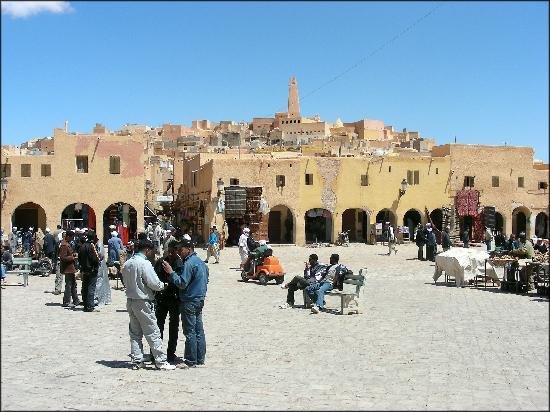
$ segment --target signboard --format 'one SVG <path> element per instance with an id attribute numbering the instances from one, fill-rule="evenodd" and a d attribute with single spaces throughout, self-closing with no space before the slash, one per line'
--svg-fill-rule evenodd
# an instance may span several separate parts
<path id="1" fill-rule="evenodd" d="M 157 195 L 156 200 L 158 202 L 172 202 L 173 200 L 173 195 Z"/>

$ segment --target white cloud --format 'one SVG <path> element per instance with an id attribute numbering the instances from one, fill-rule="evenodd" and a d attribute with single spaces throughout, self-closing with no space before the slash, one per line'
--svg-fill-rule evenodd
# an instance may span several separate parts
<path id="1" fill-rule="evenodd" d="M 1 1 L 1 10 L 2 14 L 6 14 L 16 18 L 24 18 L 44 12 L 48 12 L 58 14 L 74 11 L 68 1 Z"/>

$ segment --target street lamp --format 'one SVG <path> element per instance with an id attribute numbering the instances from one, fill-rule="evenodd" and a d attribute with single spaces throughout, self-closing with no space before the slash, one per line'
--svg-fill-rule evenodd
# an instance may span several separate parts
<path id="1" fill-rule="evenodd" d="M 401 197 L 405 194 L 408 187 L 408 183 L 406 179 L 404 178 L 401 183 L 401 188 L 399 190 L 399 197 Z"/>

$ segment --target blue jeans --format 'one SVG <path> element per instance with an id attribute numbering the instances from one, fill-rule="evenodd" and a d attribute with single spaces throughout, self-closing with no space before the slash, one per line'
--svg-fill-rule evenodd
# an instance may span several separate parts
<path id="1" fill-rule="evenodd" d="M 197 364 L 201 365 L 205 363 L 206 344 L 202 316 L 202 311 L 204 304 L 204 300 L 196 300 L 192 301 L 185 301 L 180 303 L 180 310 L 182 321 L 183 332 L 186 338 L 184 356 L 186 365 L 193 366 Z"/>
<path id="2" fill-rule="evenodd" d="M 317 283 L 306 287 L 305 291 L 310 298 L 319 308 L 323 308 L 324 296 L 325 292 L 327 292 L 333 289 L 332 283 L 326 282 Z M 315 297 L 316 294 L 316 299 Z"/>

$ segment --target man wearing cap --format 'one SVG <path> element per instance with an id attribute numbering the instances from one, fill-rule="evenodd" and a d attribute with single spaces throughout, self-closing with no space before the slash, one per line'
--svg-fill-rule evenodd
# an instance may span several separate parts
<path id="1" fill-rule="evenodd" d="M 162 340 L 155 313 L 154 304 L 154 292 L 163 290 L 166 286 L 158 277 L 152 265 L 147 256 L 154 253 L 154 244 L 148 240 L 139 240 L 136 245 L 136 253 L 123 264 L 122 271 L 122 276 L 126 285 L 127 309 L 129 316 L 129 332 L 131 348 L 131 356 L 134 369 L 140 369 L 145 367 L 142 338 L 145 337 L 150 347 L 154 360 L 157 369 L 172 370 L 176 367 L 166 362 L 166 354 L 162 349 Z"/>
<path id="2" fill-rule="evenodd" d="M 34 232 L 33 231 L 33 227 L 29 227 L 28 230 L 23 233 L 22 238 L 22 242 L 23 252 L 29 253 L 30 251 L 31 244 L 33 243 Z"/>
<path id="3" fill-rule="evenodd" d="M 90 312 L 94 311 L 94 298 L 97 280 L 99 265 L 99 257 L 95 245 L 96 237 L 94 231 L 89 231 L 86 236 L 85 240 L 81 245 L 78 252 L 78 258 L 80 265 L 80 269 L 82 277 L 82 297 L 85 312 Z"/>
<path id="4" fill-rule="evenodd" d="M 162 264 L 165 272 L 169 274 L 168 281 L 179 288 L 180 312 L 182 319 L 183 332 L 186 338 L 184 357 L 185 358 L 184 365 L 191 367 L 198 365 L 203 365 L 205 361 L 206 345 L 202 316 L 202 312 L 207 291 L 208 275 L 208 269 L 204 262 L 199 258 L 193 250 L 193 243 L 186 239 L 183 239 L 176 247 L 176 252 L 180 258 L 185 262 L 177 273 L 173 269 L 170 264 L 165 260 Z"/>
<path id="5" fill-rule="evenodd" d="M 241 259 L 241 263 L 240 267 L 242 268 L 244 264 L 247 260 L 249 251 L 248 246 L 248 238 L 250 231 L 249 227 L 248 229 L 246 226 L 243 230 L 238 242 L 239 252 Z"/>
<path id="6" fill-rule="evenodd" d="M 219 264 L 219 240 L 216 228 L 216 226 L 213 226 L 210 231 L 210 234 L 208 242 L 207 257 L 203 262 L 208 263 L 210 256 L 214 256 L 216 265 L 218 262 Z"/>
<path id="7" fill-rule="evenodd" d="M 56 242 L 54 237 L 50 232 L 50 228 L 46 227 L 43 242 L 43 249 L 45 256 L 51 260 L 52 262 L 52 267 L 55 268 L 55 263 L 54 259 L 55 255 Z"/>
<path id="8" fill-rule="evenodd" d="M 108 241 L 108 257 L 111 264 L 115 262 L 120 262 L 120 254 L 123 249 L 123 245 L 121 240 L 118 236 L 118 234 L 115 230 L 111 232 L 111 237 Z"/>

